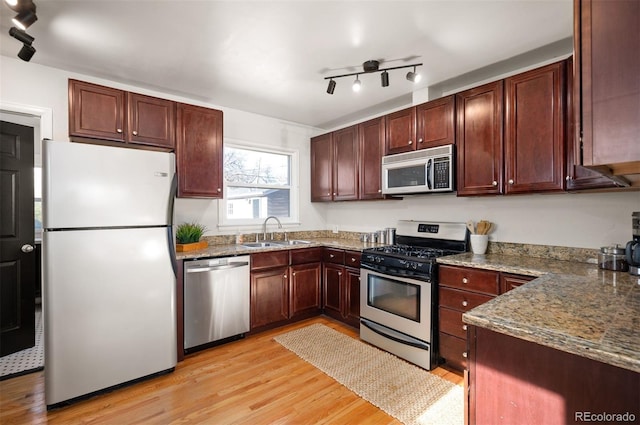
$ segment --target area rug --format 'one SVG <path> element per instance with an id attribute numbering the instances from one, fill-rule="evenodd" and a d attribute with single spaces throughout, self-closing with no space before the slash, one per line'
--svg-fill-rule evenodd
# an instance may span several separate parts
<path id="1" fill-rule="evenodd" d="M 36 308 L 35 316 L 36 334 L 36 344 L 35 346 L 0 358 L 0 381 L 7 379 L 41 370 L 43 369 L 44 361 L 43 323 L 42 322 L 42 312 L 41 308 Z"/>
<path id="2" fill-rule="evenodd" d="M 280 344 L 325 373 L 355 393 L 406 425 L 446 424 L 461 425 L 464 421 L 463 388 L 443 379 L 379 349 L 348 336 L 321 324 L 314 324 L 309 326 L 277 336 L 273 339 Z"/>

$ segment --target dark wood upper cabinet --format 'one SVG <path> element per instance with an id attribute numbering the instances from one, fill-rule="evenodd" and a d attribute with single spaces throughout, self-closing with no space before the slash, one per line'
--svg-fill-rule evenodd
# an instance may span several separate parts
<path id="1" fill-rule="evenodd" d="M 333 200 L 337 201 L 358 199 L 358 162 L 359 158 L 358 127 L 359 126 L 355 125 L 333 132 Z"/>
<path id="2" fill-rule="evenodd" d="M 640 21 L 640 3 L 636 0 L 603 1 L 589 0 L 574 0 L 574 37 L 577 73 L 576 90 L 576 102 L 580 101 L 581 109 L 577 109 L 577 117 L 582 129 L 582 165 L 617 174 L 640 174 L 640 53 L 640 32 L 638 28 Z"/>
<path id="3" fill-rule="evenodd" d="M 494 194 L 501 194 L 503 190 L 503 85 L 503 81 L 497 81 L 456 94 L 456 111 L 457 121 L 456 125 L 457 157 L 457 183 L 459 196 Z"/>
<path id="4" fill-rule="evenodd" d="M 553 64 L 522 73 L 505 79 L 505 194 L 542 191 L 560 191 L 564 190 L 565 174 L 565 89 L 565 62 L 558 62 Z"/>
<path id="5" fill-rule="evenodd" d="M 416 131 L 416 108 L 412 107 L 386 115 L 386 155 L 412 151 L 415 150 L 416 139 L 415 141 Z"/>
<path id="6" fill-rule="evenodd" d="M 416 137 L 417 141 L 416 145 L 416 149 L 421 149 L 451 144 L 455 144 L 455 95 L 445 97 L 421 104 L 416 106 Z"/>
<path id="7" fill-rule="evenodd" d="M 385 117 L 380 117 L 359 124 L 358 131 L 360 142 L 359 152 L 360 156 L 359 165 L 359 199 L 381 199 L 385 197 L 382 194 L 381 163 L 385 148 Z"/>
<path id="8" fill-rule="evenodd" d="M 311 201 L 330 201 L 334 198 L 332 197 L 333 189 L 333 152 L 332 133 L 326 134 L 311 138 L 311 162 L 310 166 L 311 178 Z"/>
<path id="9" fill-rule="evenodd" d="M 175 135 L 176 107 L 175 102 L 163 99 L 132 93 L 128 93 L 128 109 L 129 115 L 128 124 L 128 139 L 134 143 L 162 147 L 166 147 L 172 150 L 175 146 Z"/>
<path id="10" fill-rule="evenodd" d="M 69 92 L 69 135 L 73 137 L 92 138 L 120 142 L 125 142 L 127 109 L 126 95 L 125 91 L 70 79 L 68 88 Z"/>
<path id="11" fill-rule="evenodd" d="M 175 102 L 150 96 L 132 93 L 108 87 L 70 79 L 69 84 L 69 134 L 71 138 L 90 139 L 100 141 L 122 142 L 164 148 L 171 150 L 175 148 L 175 119 L 176 109 Z"/>
<path id="12" fill-rule="evenodd" d="M 177 104 L 177 144 L 176 149 L 178 184 L 178 197 L 191 197 L 222 198 L 223 170 L 223 111 L 185 104 Z"/>

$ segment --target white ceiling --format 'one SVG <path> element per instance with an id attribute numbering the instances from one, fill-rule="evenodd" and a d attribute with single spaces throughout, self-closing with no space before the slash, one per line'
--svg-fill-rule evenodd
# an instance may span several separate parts
<path id="1" fill-rule="evenodd" d="M 381 112 L 397 99 L 411 100 L 411 92 L 572 36 L 572 0 L 365 1 L 214 1 L 35 0 L 39 20 L 26 31 L 36 39 L 33 44 L 37 51 L 31 62 L 95 76 L 196 99 L 217 105 L 261 114 L 308 125 L 328 127 L 346 116 L 369 115 L 378 108 Z M 361 71 L 363 62 L 370 59 L 380 60 L 383 68 L 421 62 L 422 82 L 416 86 L 405 79 L 406 70 L 390 71 L 390 86 L 382 89 L 378 73 L 361 76 L 362 92 L 354 93 L 350 88 L 353 77 L 338 79 L 334 95 L 327 95 L 325 76 Z M 2 5 L 0 53 L 14 58 L 21 45 L 7 34 L 13 12 Z"/>

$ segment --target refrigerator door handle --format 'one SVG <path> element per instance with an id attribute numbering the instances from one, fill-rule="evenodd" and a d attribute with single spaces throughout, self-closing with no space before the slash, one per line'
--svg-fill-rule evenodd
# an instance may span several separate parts
<path id="1" fill-rule="evenodd" d="M 177 192 L 177 173 L 174 172 L 170 190 L 169 197 L 167 216 L 167 223 L 169 223 L 168 230 L 168 245 L 173 272 L 176 279 L 178 278 L 177 273 L 178 268 L 173 237 L 173 227 L 174 205 L 175 199 Z"/>

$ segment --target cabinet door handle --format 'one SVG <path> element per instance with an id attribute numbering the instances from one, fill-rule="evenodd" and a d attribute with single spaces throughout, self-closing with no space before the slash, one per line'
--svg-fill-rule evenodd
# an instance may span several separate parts
<path id="1" fill-rule="evenodd" d="M 294 273 L 293 271 L 292 276 L 294 276 L 295 278 L 296 274 L 295 271 Z"/>
<path id="2" fill-rule="evenodd" d="M 119 128 L 115 131 L 118 133 L 122 133 L 123 131 L 123 130 Z"/>
<path id="3" fill-rule="evenodd" d="M 464 284 L 467 284 L 468 282 L 468 280 L 465 276 L 462 280 L 463 285 Z"/>
<path id="4" fill-rule="evenodd" d="M 342 274 L 342 272 L 338 272 L 338 275 L 341 276 Z"/>
<path id="5" fill-rule="evenodd" d="M 462 300 L 462 306 L 464 306 L 464 307 L 468 306 L 468 301 L 464 300 L 463 302 Z"/>
<path id="6" fill-rule="evenodd" d="M 336 192 L 335 193 L 334 191 L 333 196 L 336 196 Z"/>
<path id="7" fill-rule="evenodd" d="M 378 189 L 378 193 L 381 193 L 381 189 Z"/>
<path id="8" fill-rule="evenodd" d="M 137 136 L 138 134 L 138 132 L 136 131 L 134 131 L 132 132 L 134 136 Z"/>
<path id="9" fill-rule="evenodd" d="M 465 358 L 467 358 L 468 355 L 466 351 L 462 353 L 462 356 Z"/>
<path id="10" fill-rule="evenodd" d="M 567 181 L 571 181 L 573 179 L 572 176 L 567 175 L 565 179 Z"/>
<path id="11" fill-rule="evenodd" d="M 334 254 L 330 254 L 329 256 L 330 258 L 334 258 Z"/>
<path id="12" fill-rule="evenodd" d="M 217 192 L 221 192 L 221 188 L 217 188 Z"/>
<path id="13" fill-rule="evenodd" d="M 409 140 L 408 144 L 411 145 L 413 144 L 412 140 Z"/>
<path id="14" fill-rule="evenodd" d="M 492 187 L 493 185 L 494 187 L 498 185 L 497 181 L 494 180 L 492 183 Z"/>
<path id="15" fill-rule="evenodd" d="M 467 325 L 465 324 L 463 324 L 462 328 L 465 332 L 467 329 Z"/>
<path id="16" fill-rule="evenodd" d="M 356 262 L 356 259 L 352 257 L 351 260 L 352 262 Z"/>
<path id="17" fill-rule="evenodd" d="M 285 273 L 283 276 L 284 279 L 287 279 L 287 275 Z"/>
<path id="18" fill-rule="evenodd" d="M 327 193 L 327 196 L 331 196 L 331 193 Z"/>
<path id="19" fill-rule="evenodd" d="M 423 143 L 423 139 L 421 137 L 418 141 L 419 143 Z"/>
<path id="20" fill-rule="evenodd" d="M 513 179 L 509 179 L 508 182 L 511 186 L 512 185 L 514 184 L 514 180 Z"/>

